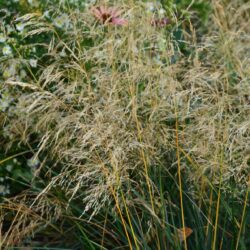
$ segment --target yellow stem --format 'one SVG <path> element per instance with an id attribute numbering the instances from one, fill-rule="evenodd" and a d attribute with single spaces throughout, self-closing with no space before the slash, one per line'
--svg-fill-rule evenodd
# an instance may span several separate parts
<path id="1" fill-rule="evenodd" d="M 186 234 L 185 229 L 185 221 L 183 204 L 182 191 L 181 171 L 180 156 L 179 147 L 179 143 L 178 126 L 178 122 L 177 111 L 176 114 L 176 131 L 175 129 L 176 135 L 176 150 L 178 169 L 178 177 L 179 183 L 180 201 L 181 211 L 182 223 L 184 238 L 184 244 L 185 250 L 187 250 Z"/>
<path id="2" fill-rule="evenodd" d="M 246 193 L 244 204 L 243 211 L 241 219 L 241 222 L 239 231 L 237 239 L 236 247 L 235 249 L 237 250 L 238 248 L 240 237 L 242 229 L 244 219 L 246 210 L 248 197 L 249 192 L 249 188 Z"/>
<path id="3" fill-rule="evenodd" d="M 137 250 L 138 250 L 140 249 L 137 242 L 138 241 L 135 234 L 131 221 L 128 209 L 126 203 L 122 190 L 121 191 L 122 198 L 125 208 L 129 223 L 132 233 L 133 237 L 136 247 Z"/>
<path id="4" fill-rule="evenodd" d="M 216 240 L 217 236 L 218 220 L 219 216 L 220 202 L 221 190 L 222 174 L 222 164 L 223 150 L 221 150 L 221 155 L 220 159 L 221 157 L 220 164 L 220 174 L 219 185 L 219 189 L 217 201 L 216 210 L 216 214 L 214 230 L 214 234 L 213 245 L 212 250 L 215 250 L 216 248 Z"/>

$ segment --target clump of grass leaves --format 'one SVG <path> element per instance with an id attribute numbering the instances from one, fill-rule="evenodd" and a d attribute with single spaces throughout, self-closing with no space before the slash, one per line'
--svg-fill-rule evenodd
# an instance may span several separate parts
<path id="1" fill-rule="evenodd" d="M 63 31 L 53 25 L 43 16 L 37 14 L 20 17 L 18 21 L 26 24 L 27 33 L 25 39 L 32 41 L 41 34 L 47 38 L 40 44 L 46 51 L 38 61 L 38 68 L 29 81 L 7 80 L 2 85 L 13 94 L 15 102 L 12 115 L 4 114 L 9 130 L 14 131 L 11 143 L 16 140 L 31 148 L 35 155 L 43 160 L 28 189 L 12 198 L 6 198 L 1 207 L 4 232 L 0 240 L 3 247 L 23 246 L 27 241 L 44 246 L 60 246 L 72 249 L 179 249 L 246 249 L 248 243 L 243 238 L 250 225 L 246 225 L 248 197 L 250 106 L 250 59 L 249 36 L 250 28 L 249 3 L 245 1 L 231 1 L 226 6 L 220 1 L 212 1 L 212 9 L 207 34 L 197 35 L 191 23 L 178 18 L 169 10 L 169 17 L 173 22 L 166 28 L 153 27 L 150 23 L 153 16 L 145 11 L 145 6 L 139 1 L 116 1 L 130 23 L 126 26 L 102 25 L 96 21 L 89 8 L 82 12 L 71 10 L 68 14 L 70 28 Z M 178 238 L 178 228 L 192 227 L 192 235 L 182 241 Z M 181 39 L 176 37 L 182 27 Z"/>

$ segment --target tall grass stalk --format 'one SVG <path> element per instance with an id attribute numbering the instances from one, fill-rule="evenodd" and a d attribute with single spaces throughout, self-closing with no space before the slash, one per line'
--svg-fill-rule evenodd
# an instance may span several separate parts
<path id="1" fill-rule="evenodd" d="M 219 187 L 217 200 L 216 205 L 216 211 L 214 227 L 214 232 L 213 245 L 212 249 L 215 250 L 216 248 L 217 231 L 218 227 L 219 213 L 220 215 L 219 211 L 220 207 L 221 191 L 221 187 L 222 173 L 222 166 L 223 162 L 222 158 L 223 160 L 222 149 L 221 151 L 219 171 L 220 178 L 219 181 Z"/>
<path id="2" fill-rule="evenodd" d="M 176 121 L 175 125 L 176 137 L 176 150 L 177 160 L 178 174 L 178 178 L 180 201 L 181 217 L 183 232 L 184 244 L 185 250 L 187 250 L 186 234 L 185 229 L 185 219 L 183 203 L 182 191 L 183 193 L 182 187 L 181 170 L 180 158 L 179 147 L 179 133 L 178 126 L 179 128 L 178 121 L 178 116 L 177 107 L 175 111 L 176 113 Z"/>
<path id="3" fill-rule="evenodd" d="M 244 220 L 246 213 L 247 204 L 249 195 L 249 189 L 247 189 L 245 197 L 243 209 L 241 219 L 240 225 L 237 238 L 236 245 L 235 249 L 238 250 L 240 239 L 242 231 Z"/>

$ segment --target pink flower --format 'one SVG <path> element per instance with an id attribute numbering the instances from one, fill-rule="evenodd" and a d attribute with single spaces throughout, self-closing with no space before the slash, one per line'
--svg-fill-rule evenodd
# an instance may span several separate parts
<path id="1" fill-rule="evenodd" d="M 94 7 L 92 10 L 93 15 L 102 23 L 104 24 L 111 23 L 111 24 L 123 26 L 128 24 L 128 21 L 125 19 L 120 17 L 122 11 L 117 9 L 113 7 L 109 7 L 109 8 L 102 6 L 98 7 Z"/>

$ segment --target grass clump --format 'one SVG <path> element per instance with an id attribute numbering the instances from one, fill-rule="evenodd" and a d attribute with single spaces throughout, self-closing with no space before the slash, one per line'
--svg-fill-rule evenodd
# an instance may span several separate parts
<path id="1" fill-rule="evenodd" d="M 24 30 L 18 37 L 8 35 L 8 45 L 11 49 L 11 53 L 3 55 L 1 61 L 3 70 L 10 71 L 8 75 L 3 73 L 1 90 L 11 95 L 11 101 L 2 109 L 3 129 L 9 133 L 3 142 L 6 155 L 10 155 L 12 149 L 23 151 L 22 159 L 30 159 L 27 163 L 31 169 L 32 177 L 27 178 L 22 190 L 3 198 L 1 209 L 3 228 L 0 245 L 4 248 L 29 246 L 34 247 L 65 247 L 72 249 L 247 249 L 249 243 L 246 237 L 249 230 L 248 198 L 249 182 L 249 83 L 248 26 L 249 21 L 248 2 L 234 1 L 227 5 L 220 1 L 211 1 L 209 26 L 200 30 L 195 18 L 180 17 L 173 4 L 168 5 L 154 4 L 150 6 L 140 1 L 117 1 L 108 5 L 118 9 L 101 9 L 103 2 L 85 6 L 80 11 L 60 1 L 59 9 L 48 4 L 46 15 L 37 12 L 18 17 L 14 22 L 23 24 Z M 20 77 L 23 69 L 27 74 Z M 118 22 L 118 17 L 127 22 Z M 188 5 L 185 0 L 180 6 Z M 186 11 L 193 7 L 191 2 Z"/>

